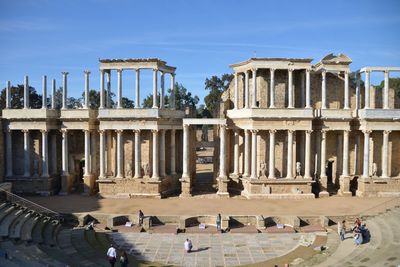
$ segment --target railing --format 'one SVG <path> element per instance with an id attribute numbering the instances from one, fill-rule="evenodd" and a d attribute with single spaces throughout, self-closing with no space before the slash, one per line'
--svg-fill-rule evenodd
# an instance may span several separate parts
<path id="1" fill-rule="evenodd" d="M 60 214 L 47 208 L 28 200 L 10 192 L 0 188 L 0 194 L 4 194 L 7 201 L 14 203 L 20 206 L 25 207 L 34 211 L 42 215 L 44 215 L 56 220 L 61 220 L 62 218 Z"/>

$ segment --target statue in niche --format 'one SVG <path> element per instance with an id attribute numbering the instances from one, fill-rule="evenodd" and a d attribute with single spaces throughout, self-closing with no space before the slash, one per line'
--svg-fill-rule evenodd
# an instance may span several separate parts
<path id="1" fill-rule="evenodd" d="M 148 163 L 146 163 L 143 167 L 144 172 L 144 176 L 150 176 L 150 168 Z"/>
<path id="2" fill-rule="evenodd" d="M 266 178 L 267 176 L 267 167 L 265 162 L 261 162 L 260 164 L 260 168 L 259 175 L 261 178 Z"/>
<path id="3" fill-rule="evenodd" d="M 372 176 L 375 177 L 377 176 L 377 164 L 374 162 L 372 165 Z"/>
<path id="4" fill-rule="evenodd" d="M 301 176 L 301 163 L 300 162 L 296 162 L 296 176 Z"/>
<path id="5" fill-rule="evenodd" d="M 36 157 L 35 159 L 34 157 L 33 162 L 33 176 L 38 176 L 39 163 Z"/>
<path id="6" fill-rule="evenodd" d="M 132 165 L 133 164 L 129 163 L 128 162 L 126 170 L 125 177 L 132 177 Z"/>

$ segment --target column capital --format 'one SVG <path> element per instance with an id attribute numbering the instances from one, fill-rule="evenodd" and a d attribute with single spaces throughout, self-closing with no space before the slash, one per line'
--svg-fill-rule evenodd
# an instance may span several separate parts
<path id="1" fill-rule="evenodd" d="M 118 134 L 120 134 L 124 131 L 120 129 L 114 131 Z"/>
<path id="2" fill-rule="evenodd" d="M 293 68 L 289 68 L 288 71 L 289 72 L 293 72 L 295 70 Z"/>
<path id="3" fill-rule="evenodd" d="M 139 129 L 138 129 L 131 130 L 135 133 L 140 133 L 142 131 Z"/>
<path id="4" fill-rule="evenodd" d="M 325 134 L 330 130 L 326 129 L 321 129 L 321 133 L 325 133 Z"/>
<path id="5" fill-rule="evenodd" d="M 277 68 L 270 68 L 270 73 L 274 73 L 276 69 Z"/>
<path id="6" fill-rule="evenodd" d="M 60 132 L 63 133 L 67 133 L 68 130 L 66 129 L 60 129 Z"/>
<path id="7" fill-rule="evenodd" d="M 183 127 L 184 129 L 188 129 L 190 125 L 188 124 L 183 124 Z"/>
<path id="8" fill-rule="evenodd" d="M 84 73 L 88 75 L 92 73 L 91 72 L 90 70 L 84 70 Z"/>
<path id="9" fill-rule="evenodd" d="M 389 130 L 384 130 L 383 133 L 385 134 L 389 134 L 393 131 Z"/>
<path id="10" fill-rule="evenodd" d="M 117 73 L 122 73 L 123 69 L 117 69 L 117 71 L 116 69 Z"/>
<path id="11" fill-rule="evenodd" d="M 176 132 L 176 129 L 171 129 L 171 132 L 174 133 Z"/>
<path id="12" fill-rule="evenodd" d="M 327 70 L 326 69 L 322 69 L 321 73 L 323 77 L 324 76 L 325 76 L 327 72 Z"/>
<path id="13" fill-rule="evenodd" d="M 153 72 L 157 72 L 159 70 L 157 68 L 153 68 Z"/>
<path id="14" fill-rule="evenodd" d="M 47 133 L 50 132 L 46 129 L 41 129 L 40 132 L 43 133 Z"/>
<path id="15" fill-rule="evenodd" d="M 289 134 L 290 132 L 292 135 L 295 131 L 296 130 L 289 129 L 287 130 Z"/>
<path id="16" fill-rule="evenodd" d="M 256 134 L 260 131 L 256 129 L 252 129 L 251 132 L 254 134 Z"/>
<path id="17" fill-rule="evenodd" d="M 104 74 L 106 71 L 103 69 L 101 69 L 99 70 L 101 74 Z"/>
<path id="18" fill-rule="evenodd" d="M 278 131 L 274 129 L 273 129 L 272 130 L 268 130 L 270 134 L 274 134 Z"/>
<path id="19" fill-rule="evenodd" d="M 350 133 L 352 131 L 348 129 L 345 130 L 343 130 L 343 132 Z"/>
<path id="20" fill-rule="evenodd" d="M 91 130 L 89 129 L 84 129 L 82 130 L 84 133 L 89 132 L 90 134 Z"/>
<path id="21" fill-rule="evenodd" d="M 390 71 L 389 70 L 385 70 L 383 71 L 385 75 L 388 75 Z"/>
<path id="22" fill-rule="evenodd" d="M 255 72 L 259 69 L 257 68 L 252 68 L 251 71 L 253 72 Z"/>
<path id="23" fill-rule="evenodd" d="M 311 72 L 311 68 L 307 68 L 305 69 L 306 73 L 310 73 Z"/>
<path id="24" fill-rule="evenodd" d="M 220 126 L 219 124 L 220 128 L 227 128 L 227 125 L 225 124 L 220 124 Z"/>
<path id="25" fill-rule="evenodd" d="M 343 73 L 345 74 L 349 74 L 351 72 L 348 70 L 344 70 Z"/>
<path id="26" fill-rule="evenodd" d="M 25 129 L 24 129 L 20 131 L 24 133 L 29 133 L 29 130 Z"/>
<path id="27" fill-rule="evenodd" d="M 314 131 L 312 130 L 306 130 L 305 132 L 309 134 L 310 134 Z"/>
<path id="28" fill-rule="evenodd" d="M 373 131 L 371 130 L 363 130 L 361 131 L 365 134 L 369 134 Z"/>
<path id="29" fill-rule="evenodd" d="M 171 72 L 170 74 L 173 78 L 174 76 L 175 78 L 176 74 Z"/>
<path id="30" fill-rule="evenodd" d="M 98 133 L 103 134 L 105 133 L 105 130 L 98 130 Z"/>
<path id="31" fill-rule="evenodd" d="M 61 71 L 62 75 L 66 76 L 70 73 L 68 72 L 62 72 Z"/>
<path id="32" fill-rule="evenodd" d="M 152 129 L 151 131 L 154 135 L 154 133 L 158 133 L 159 131 L 159 129 Z"/>
<path id="33" fill-rule="evenodd" d="M 363 72 L 366 74 L 370 74 L 371 71 L 368 69 L 367 69 Z"/>

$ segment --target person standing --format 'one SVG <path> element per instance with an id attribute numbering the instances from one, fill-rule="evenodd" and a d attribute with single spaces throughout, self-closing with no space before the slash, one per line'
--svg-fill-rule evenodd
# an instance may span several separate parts
<path id="1" fill-rule="evenodd" d="M 220 231 L 221 231 L 221 214 L 218 214 L 216 218 L 216 222 L 217 230 Z"/>
<path id="2" fill-rule="evenodd" d="M 120 257 L 120 266 L 123 267 L 128 267 L 128 256 L 126 252 L 124 251 L 123 251 L 121 256 Z"/>
<path id="3" fill-rule="evenodd" d="M 190 253 L 192 250 L 192 243 L 190 239 L 189 241 L 188 237 L 184 243 L 184 248 L 187 253 Z"/>
<path id="4" fill-rule="evenodd" d="M 111 243 L 110 247 L 107 252 L 107 257 L 111 267 L 114 267 L 116 260 L 117 255 L 116 250 Z"/>
<path id="5" fill-rule="evenodd" d="M 338 222 L 338 233 L 340 237 L 340 238 L 342 242 L 345 238 L 345 220 L 343 220 L 342 223 Z"/>
<path id="6" fill-rule="evenodd" d="M 139 226 L 142 226 L 144 218 L 144 214 L 140 209 L 138 213 L 139 222 Z"/>

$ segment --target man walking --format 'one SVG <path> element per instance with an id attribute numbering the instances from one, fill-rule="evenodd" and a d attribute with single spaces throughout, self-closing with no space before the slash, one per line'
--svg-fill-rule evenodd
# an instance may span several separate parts
<path id="1" fill-rule="evenodd" d="M 114 267 L 116 260 L 117 255 L 116 250 L 111 243 L 110 247 L 107 252 L 107 257 L 109 262 L 111 266 L 112 267 Z"/>

